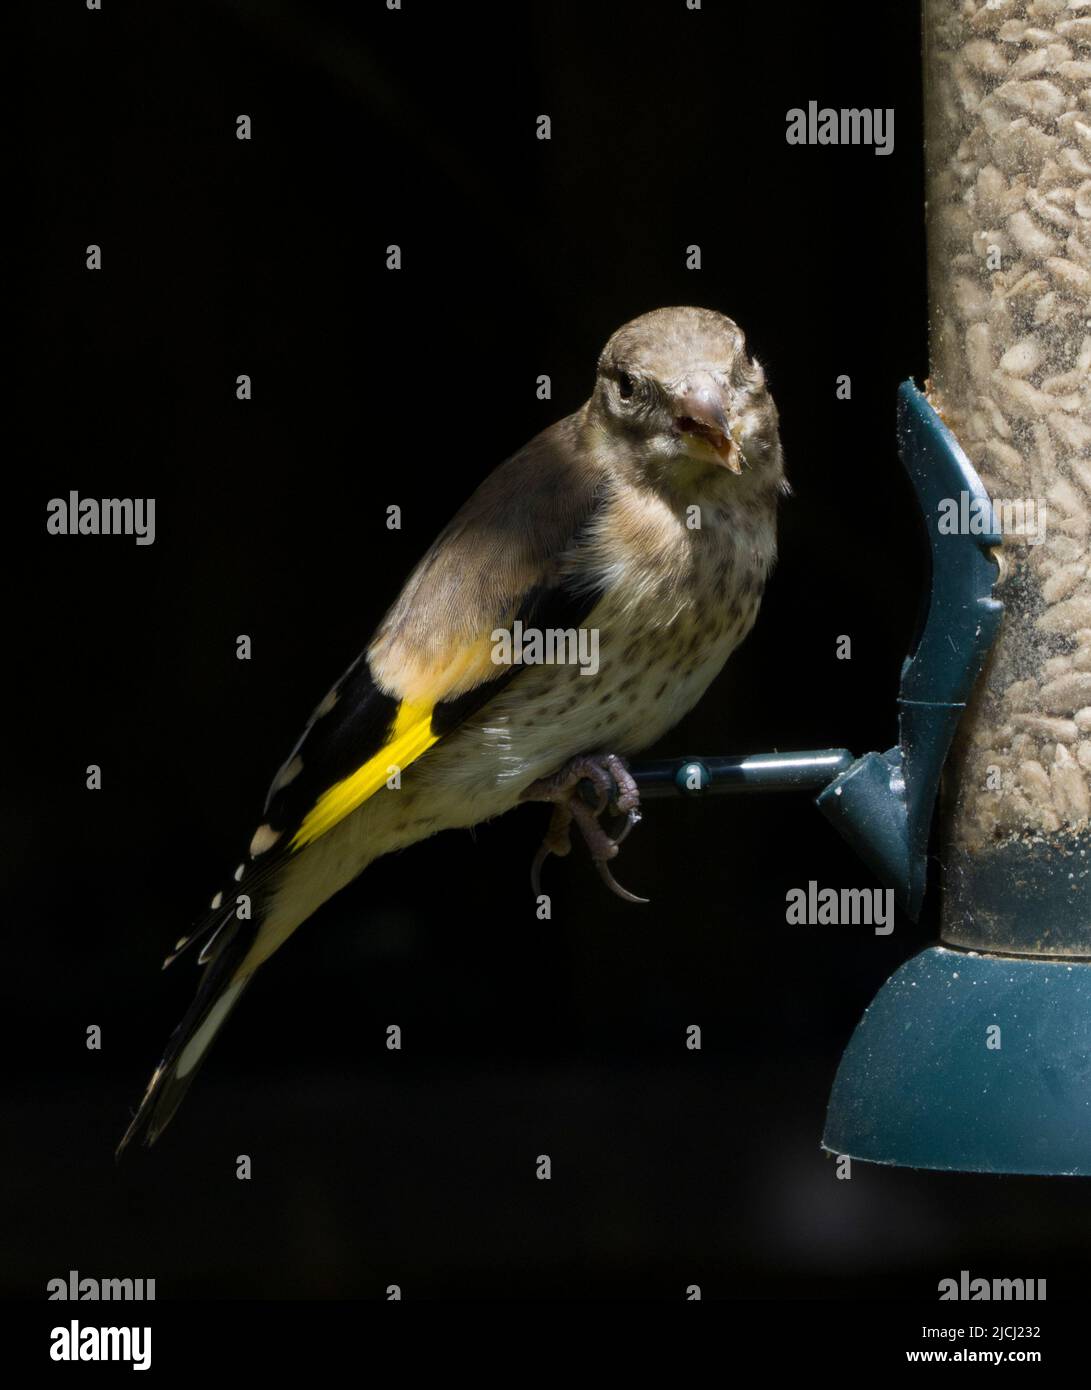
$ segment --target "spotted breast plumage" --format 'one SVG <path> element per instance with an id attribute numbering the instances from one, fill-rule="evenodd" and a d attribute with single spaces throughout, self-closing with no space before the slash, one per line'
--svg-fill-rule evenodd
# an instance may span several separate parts
<path id="1" fill-rule="evenodd" d="M 774 561 L 777 499 L 786 490 L 775 408 L 761 366 L 748 355 L 742 333 L 729 318 L 709 310 L 685 308 L 649 312 L 615 332 L 600 355 L 594 391 L 581 409 L 546 430 L 486 478 L 417 566 L 364 653 L 321 702 L 273 783 L 245 859 L 204 918 L 168 959 L 198 945 L 203 973 L 195 1001 L 173 1035 L 118 1152 L 140 1133 L 151 1144 L 170 1120 L 219 1028 L 262 963 L 323 903 L 379 857 L 445 829 L 475 825 L 530 799 L 550 802 L 554 814 L 534 872 L 547 853 L 566 853 L 574 823 L 607 882 L 619 840 L 637 818 L 637 796 L 624 759 L 655 742 L 696 703 L 755 620 L 767 575 Z M 595 670 L 576 662 L 498 661 L 498 637 L 519 631 L 591 633 L 596 641 Z M 604 828 L 621 818 L 621 836 Z"/>

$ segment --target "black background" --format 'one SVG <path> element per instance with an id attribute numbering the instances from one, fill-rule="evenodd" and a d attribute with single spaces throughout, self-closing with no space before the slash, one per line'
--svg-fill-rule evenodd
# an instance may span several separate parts
<path id="1" fill-rule="evenodd" d="M 818 1147 L 829 1083 L 856 1020 L 890 970 L 935 936 L 934 911 L 880 939 L 864 928 L 786 927 L 788 887 L 874 883 L 805 797 L 650 806 L 617 871 L 651 906 L 616 902 L 578 856 L 547 868 L 554 920 L 536 920 L 526 874 L 546 813 L 535 807 L 386 859 L 323 910 L 261 974 L 164 1140 L 115 1167 L 112 1151 L 196 979 L 189 961 L 162 975 L 158 965 L 246 846 L 268 782 L 315 702 L 355 655 L 435 532 L 494 464 L 586 397 L 600 345 L 621 322 L 664 303 L 702 303 L 735 316 L 769 371 L 795 496 L 782 507 L 781 558 L 755 631 L 700 707 L 658 752 L 889 746 L 896 738 L 895 695 L 922 579 L 913 500 L 894 453 L 896 384 L 928 370 L 916 5 L 706 2 L 481 4 L 183 3 L 105 3 L 100 14 L 74 3 L 34 7 L 25 60 L 26 282 L 34 303 L 15 378 L 31 441 L 13 484 L 8 620 L 19 690 L 4 811 L 9 942 L 0 1006 L 15 1029 L 0 1167 L 6 1292 L 40 1297 L 55 1274 L 156 1277 L 158 1296 L 377 1298 L 394 1282 L 410 1297 L 681 1297 L 692 1282 L 708 1297 L 928 1298 L 950 1273 L 1048 1277 L 1051 1297 L 1086 1294 L 1091 1209 L 1084 1183 L 856 1168 L 846 1183 Z M 895 152 L 786 145 L 785 112 L 809 101 L 896 109 Z M 46 535 L 46 502 L 69 493 L 157 498 L 157 541 Z M 404 1051 L 385 1050 L 387 1024 L 402 1025 Z M 253 376 L 253 401 L 235 400 L 237 374 Z M 539 1153 L 553 1157 L 552 1182 L 534 1179 Z M 237 634 L 252 636 L 253 660 L 235 660 Z M 103 790 L 85 790 L 89 763 L 102 764 Z M 234 138 L 238 113 L 252 116 L 253 140 Z M 390 242 L 403 246 L 404 269 L 385 269 Z M 703 1027 L 703 1051 L 683 1046 L 690 1023 Z M 103 246 L 103 270 L 84 267 L 90 242 Z M 552 141 L 534 138 L 539 113 L 552 116 Z M 685 270 L 688 244 L 702 246 L 703 269 Z M 403 530 L 385 529 L 389 504 L 403 507 Z M 103 1027 L 102 1051 L 85 1049 L 88 1025 Z M 852 661 L 835 659 L 838 635 L 852 636 Z M 840 373 L 851 375 L 852 401 L 834 398 Z M 240 1153 L 252 1158 L 253 1180 L 235 1180 Z M 534 397 L 544 371 L 554 399 Z"/>

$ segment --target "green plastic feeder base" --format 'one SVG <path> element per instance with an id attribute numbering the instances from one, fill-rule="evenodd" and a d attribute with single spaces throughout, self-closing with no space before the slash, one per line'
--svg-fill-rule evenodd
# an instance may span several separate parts
<path id="1" fill-rule="evenodd" d="M 858 1025 L 840 1063 L 829 1105 L 822 1147 L 863 1161 L 928 1169 L 1051 1175 L 1091 1175 L 1091 960 L 987 955 L 935 946 L 924 951 L 899 968 L 884 985 Z"/>

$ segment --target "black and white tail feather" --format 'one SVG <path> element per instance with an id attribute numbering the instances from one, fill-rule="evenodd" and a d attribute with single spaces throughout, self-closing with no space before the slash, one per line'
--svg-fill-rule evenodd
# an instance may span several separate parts
<path id="1" fill-rule="evenodd" d="M 118 1160 L 132 1140 L 140 1136 L 149 1147 L 168 1124 L 186 1094 L 215 1036 L 240 998 L 251 977 L 237 974 L 255 939 L 260 920 L 240 920 L 234 904 L 229 910 L 212 914 L 176 946 L 175 950 L 164 962 L 164 968 L 198 939 L 204 942 L 197 962 L 204 968 L 194 1001 L 167 1042 L 165 1052 L 149 1083 L 139 1107 L 115 1152 Z"/>

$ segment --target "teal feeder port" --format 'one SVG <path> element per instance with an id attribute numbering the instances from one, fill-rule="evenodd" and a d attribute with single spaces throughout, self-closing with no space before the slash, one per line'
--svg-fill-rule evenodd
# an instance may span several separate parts
<path id="1" fill-rule="evenodd" d="M 936 945 L 908 961 L 887 981 L 859 1024 L 841 1061 L 829 1104 L 823 1148 L 869 1162 L 944 1170 L 1055 1175 L 1091 1175 L 1091 961 L 979 955 Z"/>

